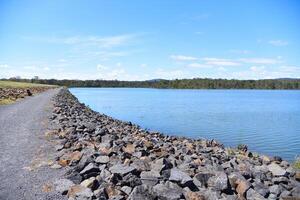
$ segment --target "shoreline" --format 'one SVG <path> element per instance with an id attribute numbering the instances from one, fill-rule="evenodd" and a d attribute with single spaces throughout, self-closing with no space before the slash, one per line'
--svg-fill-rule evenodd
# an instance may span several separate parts
<path id="1" fill-rule="evenodd" d="M 68 197 L 76 199 L 84 190 L 86 195 L 83 199 L 95 198 L 140 199 L 153 199 L 157 198 L 166 199 L 286 199 L 300 199 L 300 173 L 287 162 L 276 156 L 271 158 L 260 155 L 256 156 L 249 152 L 246 146 L 240 146 L 236 149 L 225 149 L 223 145 L 214 140 L 192 139 L 174 136 L 170 136 L 160 133 L 147 131 L 129 122 L 124 122 L 94 111 L 82 104 L 66 89 L 62 89 L 55 99 L 55 109 L 51 120 L 58 128 L 53 131 L 53 135 L 59 143 L 56 147 L 58 153 L 56 165 L 70 168 L 67 178 L 71 180 L 73 185 L 66 191 Z"/>

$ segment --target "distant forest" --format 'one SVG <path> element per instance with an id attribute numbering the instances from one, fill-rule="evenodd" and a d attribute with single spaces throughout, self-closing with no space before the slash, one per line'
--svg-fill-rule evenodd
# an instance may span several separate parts
<path id="1" fill-rule="evenodd" d="M 36 83 L 57 85 L 61 86 L 72 87 L 120 87 L 143 88 L 162 88 L 185 89 L 300 89 L 300 79 L 290 79 L 286 78 L 280 79 L 272 79 L 254 80 L 216 79 L 201 78 L 187 79 L 181 79 L 169 80 L 159 79 L 144 81 L 129 81 L 107 80 L 67 80 L 45 79 L 15 79 L 1 79 L 4 80 L 11 80 L 15 81 Z"/>

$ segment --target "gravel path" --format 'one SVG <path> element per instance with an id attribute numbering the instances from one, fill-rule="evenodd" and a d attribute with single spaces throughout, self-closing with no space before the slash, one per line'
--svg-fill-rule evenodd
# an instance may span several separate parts
<path id="1" fill-rule="evenodd" d="M 55 193 L 52 184 L 53 180 L 59 177 L 64 173 L 63 170 L 52 169 L 47 166 L 53 155 L 54 149 L 51 143 L 46 140 L 45 135 L 49 122 L 48 117 L 51 112 L 51 99 L 60 89 L 53 89 L 32 97 L 30 97 L 11 105 L 0 106 L 0 200 L 11 200 L 62 199 L 66 198 Z"/>

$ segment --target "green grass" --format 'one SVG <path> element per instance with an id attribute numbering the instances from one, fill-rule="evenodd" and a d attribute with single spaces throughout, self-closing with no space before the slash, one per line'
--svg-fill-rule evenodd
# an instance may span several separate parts
<path id="1" fill-rule="evenodd" d="M 0 81 L 0 88 L 22 88 L 39 87 L 57 87 L 53 85 L 40 84 L 30 83 L 22 82 L 6 81 Z"/>

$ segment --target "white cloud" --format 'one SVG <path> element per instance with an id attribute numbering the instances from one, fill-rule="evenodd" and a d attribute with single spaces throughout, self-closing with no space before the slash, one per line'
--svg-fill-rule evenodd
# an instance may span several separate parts
<path id="1" fill-rule="evenodd" d="M 44 67 L 43 70 L 48 71 L 51 69 L 48 67 Z"/>
<path id="2" fill-rule="evenodd" d="M 300 73 L 300 67 L 296 66 L 280 66 L 280 69 L 285 72 L 298 73 Z"/>
<path id="3" fill-rule="evenodd" d="M 82 52 L 84 53 L 78 52 L 78 54 L 82 54 L 80 55 L 85 57 L 81 59 L 81 60 L 85 58 L 86 60 L 88 57 L 88 60 L 95 59 L 99 59 L 101 61 L 106 61 L 112 59 L 110 58 L 121 57 L 127 56 L 130 52 L 120 51 L 89 51 L 87 52 Z"/>
<path id="4" fill-rule="evenodd" d="M 230 53 L 239 54 L 247 54 L 252 53 L 248 50 L 244 50 L 233 49 L 229 50 Z"/>
<path id="5" fill-rule="evenodd" d="M 179 78 L 177 79 L 184 78 L 189 78 L 192 76 L 189 74 L 190 73 L 185 71 L 179 70 L 171 70 L 157 69 L 155 72 L 156 77 L 152 77 L 155 78 L 170 79 L 174 79 Z"/>
<path id="6" fill-rule="evenodd" d="M 110 48 L 127 44 L 133 41 L 137 36 L 136 34 L 122 34 L 124 35 L 106 36 L 80 36 L 60 37 L 55 36 L 53 37 L 23 37 L 24 39 L 29 40 L 40 42 L 54 43 L 61 44 L 74 45 L 93 46 L 97 46 L 103 48 Z"/>
<path id="7" fill-rule="evenodd" d="M 196 57 L 181 55 L 171 55 L 170 58 L 177 61 L 193 61 L 198 59 Z"/>
<path id="8" fill-rule="evenodd" d="M 9 68 L 9 65 L 5 64 L 0 64 L 0 68 Z"/>
<path id="9" fill-rule="evenodd" d="M 232 60 L 227 59 L 213 58 L 204 58 L 202 59 L 206 62 L 204 63 L 208 65 L 219 66 L 237 66 L 241 64 L 237 62 Z"/>
<path id="10" fill-rule="evenodd" d="M 280 60 L 271 58 L 240 58 L 242 59 L 238 59 L 242 62 L 250 64 L 276 64 L 280 63 Z"/>
<path id="11" fill-rule="evenodd" d="M 192 63 L 187 65 L 189 66 L 187 67 L 198 68 L 210 68 L 213 66 L 209 65 L 200 63 Z"/>
<path id="12" fill-rule="evenodd" d="M 67 62 L 67 60 L 65 59 L 59 59 L 58 62 Z"/>
<path id="13" fill-rule="evenodd" d="M 117 65 L 115 66 L 121 67 L 123 65 L 121 64 L 123 63 L 119 62 L 115 64 Z"/>
<path id="14" fill-rule="evenodd" d="M 289 43 L 287 41 L 281 40 L 272 40 L 268 42 L 270 43 L 269 44 L 273 45 L 274 46 L 287 46 Z"/>
<path id="15" fill-rule="evenodd" d="M 251 69 L 250 70 L 254 72 L 261 72 L 265 70 L 265 66 L 253 66 L 249 68 Z"/>
<path id="16" fill-rule="evenodd" d="M 197 35 L 203 35 L 205 33 L 201 31 L 198 31 L 194 33 Z"/>
<path id="17" fill-rule="evenodd" d="M 143 68 L 144 68 L 148 66 L 148 65 L 144 63 L 139 66 Z"/>
<path id="18" fill-rule="evenodd" d="M 227 69 L 223 67 L 218 67 L 218 70 L 221 71 L 227 71 Z"/>
<path id="19" fill-rule="evenodd" d="M 37 67 L 34 65 L 30 65 L 28 66 L 24 66 L 23 68 L 27 70 L 37 70 Z"/>

